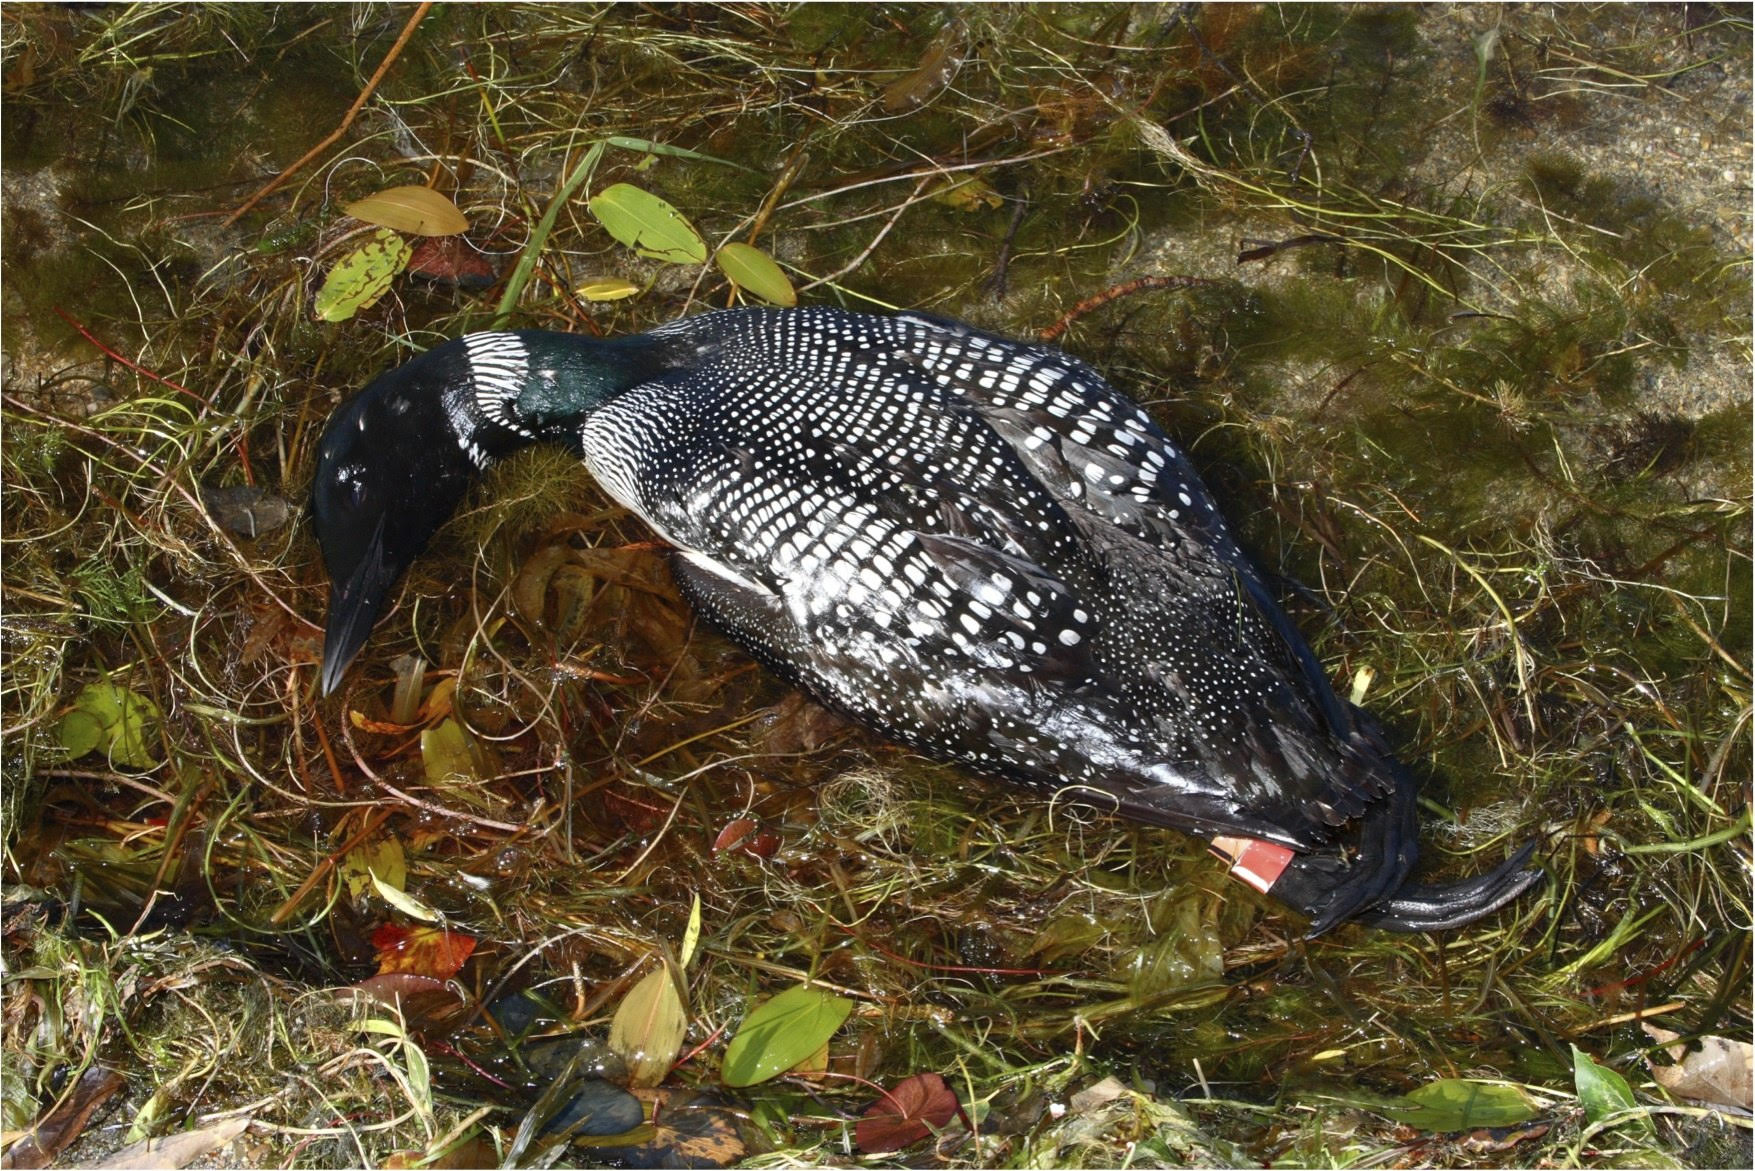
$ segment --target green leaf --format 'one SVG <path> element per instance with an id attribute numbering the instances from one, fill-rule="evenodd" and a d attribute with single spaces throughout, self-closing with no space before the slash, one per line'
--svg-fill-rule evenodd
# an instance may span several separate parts
<path id="1" fill-rule="evenodd" d="M 373 304 L 387 292 L 396 276 L 406 267 L 412 255 L 412 249 L 402 237 L 389 229 L 379 228 L 368 242 L 341 259 L 330 271 L 316 297 L 315 312 L 319 320 L 337 322 L 346 320 Z"/>
<path id="2" fill-rule="evenodd" d="M 727 1048 L 722 1069 L 723 1082 L 732 1087 L 746 1087 L 772 1078 L 808 1059 L 822 1047 L 852 1011 L 853 1001 L 809 985 L 797 985 L 752 1010 Z"/>
<path id="3" fill-rule="evenodd" d="M 686 1032 L 687 1014 L 675 977 L 667 962 L 642 979 L 624 998 L 613 1019 L 609 1035 L 609 1047 L 627 1063 L 633 1087 L 647 1087 L 659 1085 L 676 1059 Z"/>
<path id="4" fill-rule="evenodd" d="M 662 199 L 630 184 L 618 183 L 603 190 L 589 200 L 586 208 L 618 242 L 633 248 L 643 256 L 676 263 L 703 263 L 708 259 L 705 242 L 677 209 Z"/>
<path id="5" fill-rule="evenodd" d="M 1533 1117 L 1537 1112 L 1520 1090 L 1513 1086 L 1470 1079 L 1439 1079 L 1404 1096 L 1401 1105 L 1388 1105 L 1378 1109 L 1390 1117 L 1425 1130 L 1444 1132 L 1513 1125 Z"/>
<path id="6" fill-rule="evenodd" d="M 715 263 L 728 279 L 739 288 L 771 304 L 786 307 L 797 306 L 797 295 L 785 274 L 773 260 L 760 250 L 748 244 L 734 242 L 723 245 L 715 256 Z"/>
<path id="7" fill-rule="evenodd" d="M 699 152 L 646 139 L 626 136 L 610 136 L 603 140 L 605 144 L 623 149 L 647 153 L 654 156 L 667 156 L 728 166 L 752 174 L 758 173 L 754 169 L 735 162 Z"/>
<path id="8" fill-rule="evenodd" d="M 340 867 L 340 873 L 351 897 L 357 899 L 373 887 L 375 878 L 396 889 L 404 889 L 406 884 L 406 857 L 401 841 L 393 836 L 355 847 L 343 857 Z"/>
<path id="9" fill-rule="evenodd" d="M 459 781 L 472 782 L 479 779 L 479 767 L 468 735 L 456 721 L 449 718 L 421 733 L 421 755 L 427 779 L 433 786 L 454 787 Z"/>
<path id="10" fill-rule="evenodd" d="M 1575 1092 L 1588 1120 L 1593 1123 L 1601 1122 L 1618 1113 L 1637 1109 L 1638 1105 L 1625 1078 L 1615 1070 L 1596 1063 L 1591 1056 L 1573 1045 Z M 1635 1122 L 1642 1128 L 1649 1131 L 1653 1125 L 1645 1114 L 1629 1115 L 1625 1121 Z"/>
<path id="11" fill-rule="evenodd" d="M 60 742 L 71 757 L 77 757 L 103 749 L 114 764 L 146 769 L 157 763 L 151 747 L 161 714 L 154 701 L 106 680 L 87 685 L 75 700 L 72 709 L 61 719 L 58 729 Z"/>

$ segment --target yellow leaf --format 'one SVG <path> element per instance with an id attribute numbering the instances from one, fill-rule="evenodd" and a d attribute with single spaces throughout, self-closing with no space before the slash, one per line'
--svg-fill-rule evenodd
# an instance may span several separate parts
<path id="1" fill-rule="evenodd" d="M 634 986 L 619 1006 L 610 1028 L 609 1047 L 627 1063 L 633 1087 L 655 1086 L 663 1079 L 676 1059 L 686 1032 L 686 1010 L 670 965 L 665 962 Z"/>
<path id="2" fill-rule="evenodd" d="M 480 770 L 469 736 L 454 719 L 448 718 L 421 733 L 421 752 L 424 769 L 428 782 L 436 787 L 447 788 L 480 779 Z"/>
<path id="3" fill-rule="evenodd" d="M 378 226 L 417 235 L 430 236 L 462 235 L 468 228 L 468 221 L 452 200 L 430 188 L 419 186 L 398 186 L 367 197 L 344 206 L 345 214 Z"/>
<path id="4" fill-rule="evenodd" d="M 374 872 L 370 877 L 377 894 L 394 908 L 413 918 L 426 922 L 437 922 L 440 916 L 438 912 L 420 900 L 403 891 L 389 885 Z"/>
<path id="5" fill-rule="evenodd" d="M 406 861 L 404 849 L 399 839 L 390 837 L 378 841 L 361 845 L 348 852 L 341 862 L 341 874 L 351 897 L 358 898 L 373 886 L 373 880 L 377 879 L 396 889 L 403 888 L 406 880 Z"/>
<path id="6" fill-rule="evenodd" d="M 617 301 L 638 295 L 642 290 L 641 286 L 629 281 L 616 278 L 601 278 L 584 282 L 575 288 L 575 293 L 581 300 L 594 303 Z"/>
<path id="7" fill-rule="evenodd" d="M 698 891 L 693 894 L 691 910 L 680 952 L 679 967 L 686 969 L 698 945 L 702 924 L 702 907 Z"/>

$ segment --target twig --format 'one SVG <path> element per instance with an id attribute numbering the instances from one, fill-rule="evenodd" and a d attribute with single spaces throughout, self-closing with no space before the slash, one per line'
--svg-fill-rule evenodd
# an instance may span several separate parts
<path id="1" fill-rule="evenodd" d="M 213 402 L 203 395 L 158 374 L 121 354 L 103 342 L 82 323 L 59 306 L 53 306 L 53 311 L 76 330 L 91 344 L 108 357 L 141 376 L 191 397 L 211 411 L 217 410 Z M 253 487 L 255 483 L 246 434 L 240 432 L 235 442 L 245 483 Z"/>
<path id="2" fill-rule="evenodd" d="M 191 397 L 210 409 L 214 409 L 213 403 L 199 393 L 158 374 L 121 354 L 103 342 L 84 325 L 61 307 L 57 305 L 52 307 L 54 312 L 75 329 L 87 341 L 108 357 L 136 373 L 153 381 Z"/>
<path id="3" fill-rule="evenodd" d="M 801 287 L 798 291 L 804 293 L 822 285 L 831 283 L 858 268 L 875 250 L 896 224 L 905 210 L 925 197 L 921 193 L 938 176 L 938 172 L 928 172 L 922 176 L 908 199 L 899 204 L 890 218 L 862 252 L 851 261 L 833 273 L 817 279 Z"/>
<path id="4" fill-rule="evenodd" d="M 399 57 L 415 30 L 432 7 L 431 0 L 426 0 L 417 6 L 401 33 L 335 130 L 293 164 L 283 170 L 229 215 L 222 223 L 221 227 L 229 227 L 267 196 L 277 189 L 303 167 L 344 135 L 364 105 L 371 97 L 391 66 Z"/>
<path id="5" fill-rule="evenodd" d="M 1041 342 L 1053 342 L 1065 333 L 1075 321 L 1115 299 L 1145 290 L 1170 288 L 1175 289 L 1211 285 L 1217 282 L 1208 279 L 1179 275 L 1178 276 L 1144 277 L 1114 286 L 1080 302 L 1053 325 L 1043 330 L 1038 336 Z"/>

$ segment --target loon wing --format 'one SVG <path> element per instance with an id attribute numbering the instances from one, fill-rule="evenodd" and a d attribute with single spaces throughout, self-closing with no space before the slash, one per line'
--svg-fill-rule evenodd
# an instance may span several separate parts
<path id="1" fill-rule="evenodd" d="M 1160 556 L 1144 555 L 1145 571 L 1131 587 L 1159 595 L 1180 629 L 1201 630 L 1214 645 L 1223 645 L 1227 627 L 1249 629 L 1247 647 L 1232 649 L 1240 660 L 1253 657 L 1277 677 L 1234 699 L 1217 752 L 1259 802 L 1297 805 L 1310 820 L 1335 826 L 1360 814 L 1369 803 L 1396 790 L 1396 778 L 1375 728 L 1359 710 L 1340 700 L 1312 652 L 1230 533 L 1208 490 L 1187 458 L 1139 406 L 1116 391 L 1095 371 L 1072 355 L 983 333 L 961 323 L 912 313 L 896 319 L 906 336 L 905 350 L 940 387 L 970 403 L 1014 449 L 1035 477 L 1061 502 L 1092 544 L 1138 570 L 1142 557 L 1129 546 L 1135 540 Z M 1150 818 L 1154 795 L 1149 790 L 1123 801 L 1123 813 Z M 1270 786 L 1249 784 L 1249 772 L 1266 760 L 1278 775 Z M 1153 581 L 1166 573 L 1184 580 Z"/>

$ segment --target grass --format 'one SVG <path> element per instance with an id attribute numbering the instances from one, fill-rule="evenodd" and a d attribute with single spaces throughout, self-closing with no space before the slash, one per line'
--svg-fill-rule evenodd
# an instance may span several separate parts
<path id="1" fill-rule="evenodd" d="M 1702 113 L 1747 99 L 1747 20 L 1702 8 L 1053 7 L 925 8 L 435 7 L 338 147 L 229 228 L 223 216 L 335 126 L 409 19 L 407 9 L 126 5 L 2 13 L 5 104 L 4 711 L 3 1128 L 11 1139 L 106 1066 L 126 1076 L 65 1158 L 248 1117 L 228 1162 L 306 1166 L 560 1158 L 518 1128 L 546 1090 L 573 1091 L 521 1032 L 616 1079 L 608 1023 L 660 954 L 678 957 L 698 895 L 701 937 L 685 973 L 688 1059 L 664 1083 L 718 1093 L 755 1166 L 853 1162 L 852 1125 L 882 1083 L 942 1073 L 975 1124 L 892 1160 L 974 1165 L 1737 1165 L 1748 1162 L 1747 1118 L 1672 1098 L 1655 1081 L 1645 1019 L 1686 1035 L 1750 1036 L 1749 248 L 1744 196 L 1712 175 L 1748 173 L 1748 120 Z M 618 134 L 736 163 L 607 148 L 585 190 L 631 181 L 671 201 L 714 243 L 753 236 L 815 304 L 921 307 L 1029 337 L 1103 290 L 1143 276 L 1198 275 L 1207 285 L 1126 294 L 1077 315 L 1062 341 L 1140 399 L 1184 442 L 1336 680 L 1362 689 L 1425 782 L 1427 866 L 1461 873 L 1542 839 L 1548 888 L 1468 931 L 1410 939 L 1348 928 L 1306 944 L 1300 920 L 1230 881 L 1188 840 L 971 780 L 825 718 L 689 619 L 645 533 L 560 454 L 533 451 L 499 468 L 416 568 L 337 703 L 313 695 L 326 584 L 304 514 L 316 438 L 332 406 L 393 361 L 495 319 L 501 295 L 408 278 L 351 322 L 314 322 L 310 297 L 347 243 L 342 204 L 396 183 L 430 184 L 456 199 L 502 280 L 523 262 L 512 324 L 619 335 L 730 300 L 717 272 L 644 260 L 613 242 L 575 200 L 534 229 L 590 142 Z M 756 1003 L 808 977 L 854 1000 L 822 1075 L 716 1090 L 725 1042 Z M 413 919 L 370 881 L 394 856 L 407 894 L 478 944 L 446 994 L 363 1008 L 332 993 L 375 973 L 374 930 Z M 1394 1121 L 1395 1102 L 1442 1077 L 1518 1086 L 1537 1114 L 1528 1127 L 1448 1133 Z M 97 683 L 151 701 L 150 768 L 64 751 L 59 721 Z M 1573 1045 L 1629 1079 L 1635 1112 L 1602 1122 L 1576 1096 Z M 571 290 L 613 276 L 643 288 L 632 300 L 588 304 Z M 938 199 L 945 177 L 977 177 L 1000 203 Z M 712 847 L 736 818 L 756 823 L 749 849 Z M 460 750 L 427 737 L 447 713 L 468 732 Z"/>

